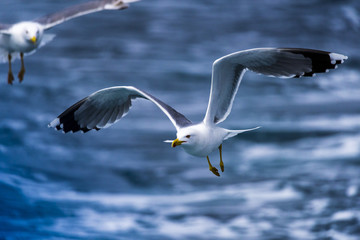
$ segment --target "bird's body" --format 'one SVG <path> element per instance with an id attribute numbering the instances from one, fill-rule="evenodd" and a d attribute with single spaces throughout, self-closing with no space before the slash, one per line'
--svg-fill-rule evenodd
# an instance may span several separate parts
<path id="1" fill-rule="evenodd" d="M 194 156 L 201 157 L 205 157 L 207 156 L 221 145 L 228 133 L 225 129 L 213 124 L 209 126 L 203 122 L 183 128 L 179 129 L 177 133 L 177 139 L 183 139 L 187 141 L 181 144 L 184 150 L 188 153 Z M 190 138 L 185 137 L 190 135 Z"/>
<path id="2" fill-rule="evenodd" d="M 98 91 L 81 100 L 70 107 L 48 125 L 64 132 L 75 132 L 80 130 L 86 132 L 92 129 L 99 130 L 116 122 L 126 115 L 130 108 L 133 99 L 140 98 L 146 99 L 152 102 L 162 110 L 174 125 L 177 131 L 175 140 L 168 140 L 164 142 L 170 142 L 172 147 L 181 146 L 189 154 L 200 157 L 207 157 L 210 171 L 219 176 L 218 170 L 211 165 L 208 155 L 215 150 L 219 149 L 221 170 L 224 171 L 224 165 L 222 159 L 222 145 L 223 141 L 244 132 L 254 130 L 258 128 L 239 130 L 231 130 L 220 127 L 217 124 L 225 120 L 231 111 L 232 105 L 244 73 L 249 70 L 271 76 L 292 78 L 290 77 L 312 76 L 316 73 L 326 72 L 330 69 L 334 69 L 337 65 L 342 63 L 347 57 L 340 54 L 308 49 L 284 48 L 258 48 L 232 53 L 216 60 L 213 65 L 211 87 L 208 107 L 203 121 L 195 125 L 183 115 L 157 98 L 143 91 L 132 86 L 121 86 L 106 88 Z"/>
<path id="3" fill-rule="evenodd" d="M 21 69 L 18 76 L 20 83 L 23 79 L 25 71 L 23 58 L 25 54 L 30 54 L 35 52 L 39 47 L 43 46 L 52 40 L 56 36 L 53 34 L 46 34 L 45 31 L 59 24 L 76 17 L 95 12 L 105 10 L 120 10 L 128 7 L 127 3 L 138 1 L 139 0 L 99 0 L 76 5 L 58 12 L 30 21 L 23 21 L 13 24 L 0 24 L 0 62 L 9 62 L 8 83 L 11 85 L 14 79 L 11 67 L 11 62 L 20 56 L 21 61 Z"/>
<path id="4" fill-rule="evenodd" d="M 218 125 L 211 123 L 206 123 L 203 121 L 199 123 L 182 128 L 177 131 L 177 139 L 183 139 L 181 145 L 186 152 L 194 156 L 201 157 L 206 157 L 220 146 L 222 142 L 229 138 L 233 137 L 240 133 L 257 129 L 258 127 L 249 129 L 239 130 L 231 130 L 220 127 Z M 172 142 L 174 141 L 168 140 L 166 142 Z M 173 143 L 173 147 L 177 146 Z M 190 135 L 190 138 L 186 137 Z"/>

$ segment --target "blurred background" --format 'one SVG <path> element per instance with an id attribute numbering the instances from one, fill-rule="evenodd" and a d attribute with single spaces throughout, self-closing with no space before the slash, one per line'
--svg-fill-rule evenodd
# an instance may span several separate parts
<path id="1" fill-rule="evenodd" d="M 360 4 L 358 0 L 329 1 L 325 0 L 259 0 L 255 1 L 235 0 L 220 1 L 216 0 L 144 0 L 123 11 L 107 11 L 76 18 L 48 31 L 57 35 L 53 41 L 25 59 L 27 73 L 22 84 L 7 85 L 7 64 L 0 65 L 0 239 L 244 239 L 248 240 L 293 239 L 360 239 L 360 96 L 359 58 Z M 48 128 L 47 124 L 72 104 L 93 92 L 102 88 L 119 85 L 132 85 L 151 93 L 181 112 L 194 122 L 201 121 L 206 110 L 210 88 L 211 67 L 214 60 L 232 52 L 257 47 L 303 47 L 336 52 L 349 56 L 348 60 L 337 69 L 312 78 L 286 79 L 270 78 L 247 72 L 241 85 L 230 116 L 221 126 L 236 129 L 263 126 L 258 130 L 242 134 L 225 142 L 223 148 L 225 171 L 219 179 L 209 171 L 206 160 L 188 155 L 180 148 L 173 149 L 162 140 L 175 139 L 175 129 L 165 115 L 150 102 L 140 100 L 134 102 L 132 110 L 126 117 L 112 127 L 96 132 L 65 134 Z M 83 1 L 2 0 L 0 4 L 0 22 L 7 23 L 33 19 Z M 209 156 L 214 166 L 219 164 L 218 151 Z M 20 60 L 13 62 L 14 74 L 20 70 Z"/>

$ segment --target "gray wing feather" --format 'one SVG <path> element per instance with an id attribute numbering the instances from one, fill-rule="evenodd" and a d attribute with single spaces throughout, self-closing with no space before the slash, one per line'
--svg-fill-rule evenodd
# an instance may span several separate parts
<path id="1" fill-rule="evenodd" d="M 45 29 L 48 29 L 63 22 L 71 19 L 77 17 L 99 11 L 106 10 L 119 10 L 124 9 L 128 7 L 127 3 L 136 1 L 134 0 L 98 0 L 76 5 L 55 13 L 44 16 L 40 18 L 33 20 L 43 25 Z"/>
<path id="2" fill-rule="evenodd" d="M 126 115 L 131 107 L 132 100 L 138 98 L 146 99 L 154 103 L 166 114 L 176 128 L 177 129 L 192 124 L 187 118 L 168 105 L 151 95 L 133 87 L 120 86 L 100 90 L 83 99 L 69 108 L 61 114 L 53 121 L 49 125 L 49 127 L 53 127 L 57 129 L 66 132 L 70 131 L 75 132 L 80 130 L 86 132 L 92 129 L 98 130 L 105 127 L 112 125 Z"/>
<path id="3" fill-rule="evenodd" d="M 290 48 L 258 48 L 232 53 L 216 60 L 213 65 L 212 80 L 209 102 L 204 122 L 210 124 L 223 122 L 231 111 L 233 101 L 241 81 L 242 77 L 246 70 L 250 70 L 262 74 L 275 77 L 286 77 L 284 78 L 307 76 L 312 76 L 316 73 L 326 72 L 330 69 L 336 68 L 336 65 L 344 62 L 347 57 L 340 54 L 310 49 Z"/>

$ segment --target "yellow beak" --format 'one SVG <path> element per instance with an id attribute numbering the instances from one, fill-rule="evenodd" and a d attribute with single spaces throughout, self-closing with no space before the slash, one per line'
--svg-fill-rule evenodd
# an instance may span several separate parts
<path id="1" fill-rule="evenodd" d="M 35 44 L 37 40 L 36 36 L 33 36 L 30 40 Z"/>
<path id="2" fill-rule="evenodd" d="M 171 147 L 175 147 L 182 144 L 183 142 L 187 142 L 185 141 L 181 141 L 178 139 L 176 139 L 172 142 Z"/>

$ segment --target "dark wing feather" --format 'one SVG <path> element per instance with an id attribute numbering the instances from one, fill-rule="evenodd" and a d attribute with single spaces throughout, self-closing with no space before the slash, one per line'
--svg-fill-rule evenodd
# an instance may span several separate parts
<path id="1" fill-rule="evenodd" d="M 60 124 L 55 126 L 56 129 L 58 130 L 62 130 L 66 133 L 70 131 L 76 132 L 80 130 L 84 132 L 86 132 L 90 130 L 92 130 L 85 127 L 80 127 L 76 121 L 75 122 L 74 114 L 81 106 L 87 99 L 88 98 L 84 98 L 76 103 L 70 107 L 65 111 L 61 114 L 59 115 L 57 119 L 61 119 Z M 99 130 L 99 128 L 94 128 L 97 130 Z"/>
<path id="2" fill-rule="evenodd" d="M 146 99 L 152 102 L 160 108 L 168 117 L 176 128 L 177 129 L 188 126 L 192 124 L 187 118 L 168 105 L 151 95 L 133 87 L 120 86 L 118 87 L 113 87 L 100 90 L 81 100 L 70 107 L 49 124 L 49 127 L 53 127 L 59 130 L 63 130 L 65 133 L 70 131 L 74 132 L 81 131 L 86 132 L 92 129 L 98 130 L 105 127 L 112 125 L 126 115 L 130 108 L 133 99 L 140 98 Z"/>

